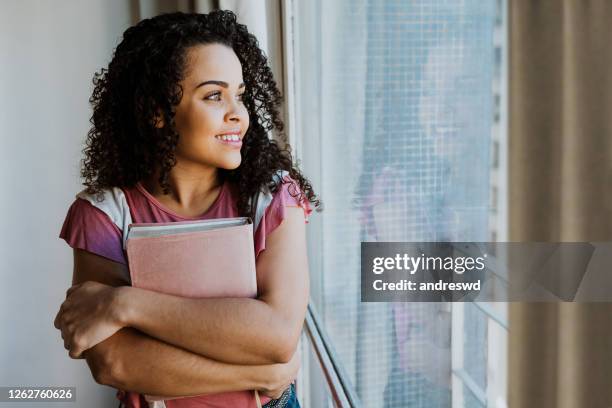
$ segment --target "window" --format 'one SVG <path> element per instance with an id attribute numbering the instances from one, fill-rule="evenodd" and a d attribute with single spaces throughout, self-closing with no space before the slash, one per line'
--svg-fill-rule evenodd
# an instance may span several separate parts
<path id="1" fill-rule="evenodd" d="M 312 218 L 309 235 L 313 299 L 341 361 L 364 407 L 467 407 L 498 406 L 505 401 L 505 346 L 504 306 L 491 304 L 401 303 L 360 303 L 360 241 L 482 241 L 505 238 L 505 171 L 505 76 L 505 5 L 503 1 L 464 1 L 340 0 L 332 2 L 315 1 L 287 3 L 292 49 L 289 66 L 293 80 L 294 142 L 302 166 L 325 203 L 324 212 Z"/>

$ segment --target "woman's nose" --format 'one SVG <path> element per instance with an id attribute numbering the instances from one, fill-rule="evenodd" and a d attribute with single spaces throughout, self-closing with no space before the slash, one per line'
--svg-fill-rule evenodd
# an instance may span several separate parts
<path id="1" fill-rule="evenodd" d="M 240 113 L 238 103 L 234 100 L 232 103 L 228 105 L 228 109 L 226 113 L 225 118 L 226 121 L 239 122 L 240 120 Z"/>

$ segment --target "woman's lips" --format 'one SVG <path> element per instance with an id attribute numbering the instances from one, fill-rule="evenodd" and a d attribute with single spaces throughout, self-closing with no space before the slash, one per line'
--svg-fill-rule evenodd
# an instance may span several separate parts
<path id="1" fill-rule="evenodd" d="M 242 141 L 240 137 L 234 134 L 226 134 L 221 136 L 232 136 L 232 138 L 225 138 L 228 140 L 225 140 L 218 136 L 215 137 L 216 140 L 224 145 L 239 149 L 242 145 Z"/>

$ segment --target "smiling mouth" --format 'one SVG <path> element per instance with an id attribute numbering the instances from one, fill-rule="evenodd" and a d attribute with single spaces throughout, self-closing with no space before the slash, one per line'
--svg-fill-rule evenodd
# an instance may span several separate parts
<path id="1" fill-rule="evenodd" d="M 222 135 L 216 135 L 215 138 L 216 139 L 222 144 L 230 148 L 236 149 L 240 149 L 242 146 L 242 140 L 239 134 L 224 134 Z"/>
<path id="2" fill-rule="evenodd" d="M 224 134 L 222 135 L 216 135 L 215 138 L 222 141 L 233 142 L 240 142 L 241 140 L 240 136 L 237 134 Z"/>

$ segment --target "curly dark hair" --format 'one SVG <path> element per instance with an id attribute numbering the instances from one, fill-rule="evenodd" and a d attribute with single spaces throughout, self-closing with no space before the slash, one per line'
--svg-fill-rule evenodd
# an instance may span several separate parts
<path id="1" fill-rule="evenodd" d="M 250 198 L 264 185 L 270 185 L 277 170 L 286 170 L 299 185 L 301 192 L 289 192 L 301 202 L 310 201 L 320 212 L 321 204 L 310 184 L 293 162 L 279 110 L 281 96 L 265 56 L 259 47 L 257 39 L 247 31 L 247 26 L 238 23 L 235 14 L 230 11 L 214 11 L 208 14 L 169 13 L 143 20 L 125 31 L 108 67 L 95 74 L 93 81 L 95 87 L 90 102 L 93 108 L 92 127 L 88 133 L 81 172 L 88 193 L 100 196 L 103 189 L 113 187 L 130 187 L 159 171 L 158 183 L 165 194 L 169 194 L 169 174 L 176 162 L 175 151 L 179 137 L 174 124 L 175 109 L 182 97 L 180 81 L 184 79 L 188 48 L 198 45 L 216 43 L 231 47 L 241 63 L 246 92 L 242 99 L 249 113 L 250 126 L 243 140 L 240 166 L 234 170 L 218 169 L 221 181 L 227 180 L 235 184 L 239 193 L 237 208 L 242 216 L 253 216 L 253 210 L 249 204 Z M 270 130 L 277 131 L 277 140 L 272 140 L 267 136 Z M 156 126 L 160 116 L 165 126 Z M 272 184 L 272 193 L 279 187 Z"/>

